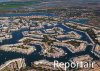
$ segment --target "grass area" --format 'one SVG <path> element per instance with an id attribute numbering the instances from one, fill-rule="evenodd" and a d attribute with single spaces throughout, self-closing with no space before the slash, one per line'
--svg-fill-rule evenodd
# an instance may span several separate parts
<path id="1" fill-rule="evenodd" d="M 31 39 L 26 39 L 22 42 L 25 44 L 28 44 L 32 41 L 34 40 Z"/>
<path id="2" fill-rule="evenodd" d="M 82 42 L 76 42 L 78 41 L 70 40 L 72 41 L 68 41 L 68 43 L 76 47 L 79 47 L 81 43 Z"/>
<path id="3" fill-rule="evenodd" d="M 100 21 L 100 17 L 98 16 L 92 16 L 88 17 L 89 19 L 89 20 L 99 23 Z"/>
<path id="4" fill-rule="evenodd" d="M 22 45 L 21 46 L 17 46 L 17 48 L 27 49 L 29 48 Z"/>
<path id="5" fill-rule="evenodd" d="M 34 1 L 22 2 L 1 2 L 0 5 L 0 10 L 2 10 L 14 8 L 20 8 L 20 7 L 32 5 L 36 4 L 40 2 L 39 0 L 32 0 Z"/>

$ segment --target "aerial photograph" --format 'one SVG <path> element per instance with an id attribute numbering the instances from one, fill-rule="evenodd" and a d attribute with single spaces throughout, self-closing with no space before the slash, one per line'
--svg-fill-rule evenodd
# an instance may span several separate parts
<path id="1" fill-rule="evenodd" d="M 0 0 L 0 71 L 100 71 L 100 0 Z"/>

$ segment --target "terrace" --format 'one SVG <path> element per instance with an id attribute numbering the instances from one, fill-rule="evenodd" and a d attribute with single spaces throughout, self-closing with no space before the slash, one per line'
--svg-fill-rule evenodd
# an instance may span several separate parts
<path id="1" fill-rule="evenodd" d="M 22 44 L 24 43 L 19 43 L 17 44 L 6 45 L 2 45 L 0 48 L 0 50 L 11 52 L 16 52 L 29 55 L 29 54 L 33 53 L 36 49 L 34 47 L 27 45 Z"/>
<path id="2" fill-rule="evenodd" d="M 56 68 L 58 67 L 53 68 L 53 62 L 50 62 L 46 60 L 38 60 L 40 61 L 35 61 L 32 65 L 32 70 L 35 70 L 33 71 L 38 70 L 47 70 L 45 71 L 49 70 L 56 71 L 61 71 L 59 70 L 63 71 L 65 69 L 61 68 Z"/>
<path id="3" fill-rule="evenodd" d="M 92 50 L 92 51 L 96 56 L 100 58 L 100 45 L 97 44 Z"/>
<path id="4" fill-rule="evenodd" d="M 19 70 L 22 68 L 25 68 L 26 67 L 25 60 L 26 59 L 18 58 L 16 59 L 10 60 L 6 62 L 0 66 L 0 71 L 11 71 L 14 70 L 12 71 Z"/>
<path id="5" fill-rule="evenodd" d="M 12 35 L 8 33 L 4 33 L 6 32 L 2 33 L 4 32 L 0 33 L 0 40 L 2 40 L 2 41 L 7 39 L 11 39 L 12 37 Z"/>
<path id="6" fill-rule="evenodd" d="M 57 36 L 57 38 L 62 38 L 66 37 L 67 38 L 80 39 L 81 37 L 82 36 L 77 33 L 73 31 L 69 32 L 68 33 Z"/>
<path id="7" fill-rule="evenodd" d="M 61 46 L 65 47 L 71 51 L 73 53 L 84 51 L 85 51 L 85 50 L 87 46 L 87 42 L 79 40 L 64 40 L 66 41 L 58 42 L 54 42 L 54 45 L 57 46 Z"/>

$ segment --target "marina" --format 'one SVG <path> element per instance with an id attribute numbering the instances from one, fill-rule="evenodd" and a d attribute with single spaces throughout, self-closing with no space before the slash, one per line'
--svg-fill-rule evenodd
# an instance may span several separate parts
<path id="1" fill-rule="evenodd" d="M 62 56 L 58 58 L 46 57 L 48 56 L 41 55 L 41 53 L 42 49 L 40 45 L 34 45 L 36 44 L 32 45 L 36 47 L 36 51 L 29 55 L 22 54 L 14 52 L 9 52 L 1 51 L 0 49 L 0 57 L 3 59 L 0 59 L 0 64 L 4 63 L 4 62 L 14 58 L 16 58 L 20 57 L 25 58 L 27 65 L 28 65 L 32 64 L 30 63 L 36 60 L 45 59 L 51 61 L 55 60 L 56 59 L 60 61 L 66 62 L 64 61 L 68 60 L 73 57 L 78 56 L 82 54 L 83 55 L 87 54 L 91 55 L 92 54 L 94 57 L 95 59 L 95 57 L 92 53 L 90 53 L 86 50 L 75 53 L 73 53 L 65 47 L 59 46 L 57 47 L 63 49 L 65 53 L 66 51 L 67 55 Z M 64 23 L 58 23 L 58 24 L 54 26 L 50 25 L 52 26 L 46 26 L 48 25 L 42 26 L 45 28 L 39 28 L 38 30 L 39 32 L 39 29 L 42 34 L 46 34 L 46 32 L 43 32 L 43 30 L 48 29 L 50 29 L 54 27 L 58 27 L 62 28 L 62 31 L 64 31 L 64 34 L 69 32 L 73 31 L 77 33 L 82 37 L 78 39 L 81 39 L 79 40 L 88 41 L 86 42 L 90 44 L 91 42 L 90 38 L 84 33 L 80 31 L 71 29 L 72 28 L 69 28 L 64 25 L 62 24 Z M 8 45 L 18 43 L 18 41 L 24 37 L 22 33 L 22 32 L 27 31 L 29 31 L 28 27 L 27 29 L 23 29 L 15 31 L 12 32 L 12 38 L 10 39 L 6 39 L 1 43 L 0 44 L 1 45 L 3 45 L 10 44 Z M 61 38 L 59 39 L 55 38 L 55 39 L 60 41 L 67 40 L 70 38 Z M 92 46 L 91 47 L 92 49 Z"/>

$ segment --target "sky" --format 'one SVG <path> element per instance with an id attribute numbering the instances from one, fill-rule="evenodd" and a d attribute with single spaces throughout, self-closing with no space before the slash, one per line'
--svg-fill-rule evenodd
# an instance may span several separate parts
<path id="1" fill-rule="evenodd" d="M 0 0 L 0 2 L 5 2 L 10 0 Z"/>
<path id="2" fill-rule="evenodd" d="M 66 2 L 100 2 L 100 0 L 41 0 L 41 1 L 66 1 Z M 32 1 L 32 0 L 0 0 L 0 2 L 7 2 L 7 1 Z M 34 1 L 34 0 L 33 0 Z"/>

